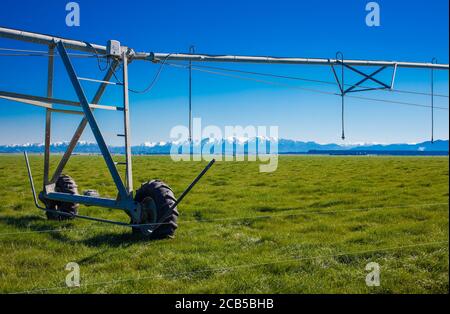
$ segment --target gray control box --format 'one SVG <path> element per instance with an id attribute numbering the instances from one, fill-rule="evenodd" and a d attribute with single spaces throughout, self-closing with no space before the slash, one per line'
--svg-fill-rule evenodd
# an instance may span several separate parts
<path id="1" fill-rule="evenodd" d="M 107 48 L 106 52 L 108 56 L 113 56 L 120 57 L 121 55 L 121 45 L 119 41 L 115 40 L 109 40 L 107 43 Z"/>

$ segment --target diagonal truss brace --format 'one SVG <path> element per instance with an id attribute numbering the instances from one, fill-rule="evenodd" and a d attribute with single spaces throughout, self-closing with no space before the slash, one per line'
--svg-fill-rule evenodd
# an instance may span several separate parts
<path id="1" fill-rule="evenodd" d="M 394 86 L 397 68 L 397 63 L 393 63 L 393 71 L 391 81 L 389 85 L 375 78 L 375 76 L 392 65 L 382 65 L 376 70 L 369 74 L 367 74 L 356 68 L 355 67 L 345 63 L 343 55 L 340 51 L 336 55 L 335 64 L 331 63 L 330 64 L 333 74 L 340 91 L 342 112 L 342 138 L 344 141 L 345 137 L 344 111 L 345 105 L 345 95 L 349 93 L 388 89 L 392 90 Z M 363 77 L 362 79 L 357 82 L 353 84 L 345 84 L 344 77 L 345 68 L 346 68 L 358 74 Z M 377 84 L 379 87 L 365 87 L 361 85 L 367 81 L 371 81 Z M 339 78 L 334 65 L 338 65 L 338 63 L 341 67 L 341 78 Z M 346 86 L 350 86 L 347 89 Z"/>
<path id="2" fill-rule="evenodd" d="M 344 84 L 338 76 L 335 69 L 334 65 L 331 65 L 334 77 L 338 85 L 341 95 L 344 95 L 351 92 L 359 92 L 376 90 L 389 89 L 393 89 L 395 81 L 397 67 L 395 64 L 393 67 L 393 72 L 391 80 L 389 84 L 383 82 L 375 78 L 375 76 L 384 70 L 388 68 L 388 66 L 381 66 L 380 68 L 369 74 L 367 74 L 356 68 L 347 64 L 337 61 L 337 63 L 350 70 L 364 77 L 356 83 L 350 85 Z M 379 85 L 378 87 L 361 87 L 361 84 L 367 81 L 372 81 Z M 348 89 L 344 87 L 349 86 Z"/>
<path id="3" fill-rule="evenodd" d="M 52 178 L 49 182 L 54 184 L 58 178 L 62 173 L 63 170 L 75 148 L 88 123 L 87 117 L 83 117 L 76 130 L 69 144 L 67 149 L 59 163 Z M 99 87 L 95 95 L 92 100 L 92 104 L 97 104 L 100 100 L 104 93 L 108 84 L 104 83 L 99 86 Z M 110 80 L 119 64 L 118 60 L 114 60 L 103 79 L 106 82 Z M 91 109 L 94 110 L 94 108 Z"/>
<path id="4" fill-rule="evenodd" d="M 123 200 L 128 199 L 130 196 L 118 172 L 98 125 L 92 112 L 85 94 L 77 75 L 68 55 L 63 43 L 58 41 L 57 48 L 75 91 L 82 107 L 86 119 L 96 140 L 111 175 L 119 193 L 119 198 Z"/>
<path id="5" fill-rule="evenodd" d="M 367 81 L 368 80 L 373 80 L 371 81 L 378 83 L 381 87 L 382 85 L 381 89 L 391 88 L 388 85 L 374 78 L 375 75 L 381 72 L 385 69 L 386 69 L 386 65 L 380 68 L 368 75 L 354 68 L 344 64 L 345 67 L 348 68 L 361 75 L 365 77 L 359 81 L 345 90 L 344 91 L 345 94 L 351 92 L 365 91 L 370 90 L 379 89 L 381 88 L 367 88 L 356 90 L 355 89 L 363 83 Z"/>

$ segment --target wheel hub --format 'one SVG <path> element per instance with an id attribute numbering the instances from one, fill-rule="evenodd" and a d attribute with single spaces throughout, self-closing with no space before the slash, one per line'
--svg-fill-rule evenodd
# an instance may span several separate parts
<path id="1" fill-rule="evenodd" d="M 146 224 L 155 224 L 157 221 L 157 214 L 156 205 L 154 201 L 151 197 L 147 197 L 140 203 L 141 211 L 140 216 L 138 224 L 144 224 L 140 227 L 140 231 L 145 235 L 150 235 L 157 226 L 155 225 L 144 225 Z"/>

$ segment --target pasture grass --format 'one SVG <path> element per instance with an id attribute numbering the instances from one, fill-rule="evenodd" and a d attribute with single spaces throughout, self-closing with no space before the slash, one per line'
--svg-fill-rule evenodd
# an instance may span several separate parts
<path id="1" fill-rule="evenodd" d="M 280 156 L 277 172 L 260 174 L 257 162 L 218 162 L 180 205 L 179 228 L 174 239 L 149 241 L 131 235 L 129 229 L 81 220 L 66 222 L 47 221 L 44 214 L 33 206 L 24 160 L 18 155 L 0 155 L 0 293 L 26 292 L 41 293 L 449 293 L 448 157 L 366 157 Z M 135 156 L 133 162 L 135 188 L 149 179 L 160 178 L 169 184 L 178 196 L 204 166 L 205 162 L 174 162 L 167 156 Z M 65 172 L 75 178 L 80 190 L 97 189 L 102 196 L 115 197 L 116 191 L 102 158 L 97 156 L 72 156 Z M 128 222 L 126 214 L 118 210 L 80 206 L 82 214 Z M 69 262 L 79 263 L 81 272 L 81 288 L 65 288 L 66 266 Z M 369 288 L 364 281 L 368 272 L 365 268 L 372 261 L 381 266 L 381 285 Z M 42 187 L 43 156 L 33 155 L 30 159 L 36 186 Z M 51 161 L 53 170 L 61 156 L 54 156 Z"/>

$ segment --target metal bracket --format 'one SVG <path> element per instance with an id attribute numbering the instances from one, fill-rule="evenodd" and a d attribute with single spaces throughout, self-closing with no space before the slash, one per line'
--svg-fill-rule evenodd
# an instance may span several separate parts
<path id="1" fill-rule="evenodd" d="M 394 88 L 395 81 L 397 69 L 398 68 L 398 64 L 396 62 L 394 65 L 391 81 L 390 89 L 393 90 Z"/>

